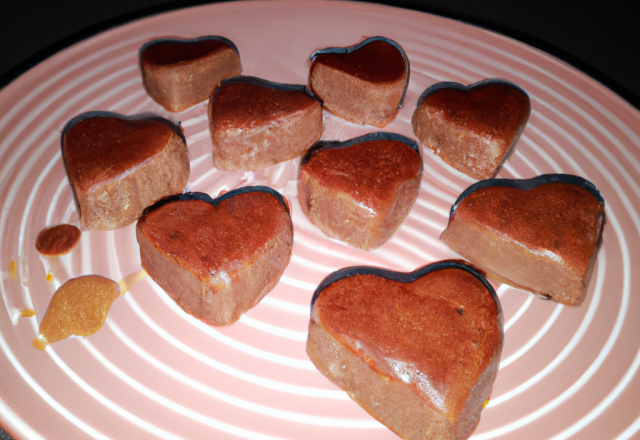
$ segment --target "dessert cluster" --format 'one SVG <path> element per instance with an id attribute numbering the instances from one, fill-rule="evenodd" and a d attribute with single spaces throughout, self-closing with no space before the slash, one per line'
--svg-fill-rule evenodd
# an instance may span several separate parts
<path id="1" fill-rule="evenodd" d="M 432 85 L 420 96 L 411 122 L 416 139 L 453 168 L 479 181 L 460 194 L 440 239 L 466 260 L 439 261 L 406 273 L 362 266 L 338 270 L 321 282 L 312 299 L 307 352 L 317 369 L 393 432 L 406 439 L 465 439 L 471 435 L 489 398 L 498 369 L 503 343 L 503 319 L 499 300 L 487 277 L 574 307 L 583 302 L 606 222 L 603 198 L 594 185 L 581 177 L 563 174 L 544 175 L 526 181 L 494 178 L 513 152 L 530 115 L 530 98 L 521 88 L 505 80 L 489 79 L 467 86 L 446 81 Z M 409 59 L 399 44 L 385 37 L 370 37 L 353 46 L 319 49 L 309 56 L 309 85 L 281 84 L 243 75 L 238 48 L 226 37 L 210 36 L 190 40 L 166 39 L 150 41 L 139 50 L 143 84 L 150 97 L 170 112 L 179 112 L 207 99 L 214 168 L 226 171 L 252 171 L 300 157 L 297 199 L 303 213 L 323 234 L 359 249 L 374 250 L 390 240 L 408 216 L 419 194 L 424 166 L 419 142 L 396 133 L 377 131 L 346 141 L 321 141 L 324 110 L 353 123 L 383 128 L 390 123 L 403 106 L 410 76 Z M 106 112 L 89 112 L 73 118 L 62 131 L 62 155 L 83 230 L 113 230 L 137 222 L 136 233 L 143 268 L 184 311 L 212 326 L 231 325 L 275 287 L 290 261 L 294 239 L 289 201 L 271 187 L 247 186 L 217 196 L 185 191 L 190 171 L 186 141 L 179 125 L 158 117 L 125 116 Z M 83 277 L 68 281 L 56 293 L 41 325 L 40 347 L 73 334 L 87 335 L 98 330 L 119 291 L 117 283 L 98 278 Z M 44 231 L 37 250 L 52 257 L 70 251 L 80 236 L 70 228 Z M 74 310 L 91 308 L 78 299 L 94 286 L 101 301 L 92 323 L 80 323 Z"/>

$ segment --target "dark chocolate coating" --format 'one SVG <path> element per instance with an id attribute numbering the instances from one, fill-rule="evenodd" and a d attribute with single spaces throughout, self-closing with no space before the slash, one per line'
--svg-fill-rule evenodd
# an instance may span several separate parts
<path id="1" fill-rule="evenodd" d="M 445 89 L 452 89 L 467 92 L 471 90 L 492 84 L 502 84 L 513 88 L 521 92 L 530 102 L 530 98 L 524 89 L 509 81 L 502 79 L 492 78 L 490 79 L 485 79 L 469 85 L 465 85 L 460 83 L 444 81 L 436 83 L 424 90 L 417 102 L 416 108 L 420 107 L 420 106 L 428 96 L 438 91 Z"/>
<path id="2" fill-rule="evenodd" d="M 322 140 L 317 142 L 306 154 L 302 156 L 300 164 L 302 166 L 310 160 L 314 152 L 325 149 L 344 148 L 361 143 L 370 141 L 381 140 L 397 141 L 405 144 L 421 155 L 421 151 L 416 141 L 399 134 L 387 132 L 373 132 L 361 136 L 344 141 L 332 141 Z"/>
<path id="3" fill-rule="evenodd" d="M 186 139 L 180 127 L 180 120 L 175 123 L 171 121 L 149 112 L 133 115 L 124 115 L 113 112 L 103 111 L 89 111 L 76 116 L 69 121 L 65 126 L 61 134 L 61 146 L 65 134 L 78 123 L 86 119 L 97 117 L 111 117 L 120 119 L 133 121 L 142 120 L 155 120 L 164 124 L 171 128 L 186 145 Z"/>
<path id="4" fill-rule="evenodd" d="M 494 289 L 481 272 L 480 272 L 471 265 L 458 260 L 444 260 L 427 265 L 410 272 L 398 272 L 382 268 L 367 266 L 356 266 L 344 268 L 334 272 L 321 281 L 314 293 L 311 302 L 311 310 L 315 302 L 323 290 L 336 281 L 356 275 L 367 275 L 372 274 L 390 280 L 405 283 L 410 283 L 427 274 L 439 270 L 455 268 L 463 270 L 471 274 L 479 280 L 487 289 L 491 294 L 498 309 L 498 314 L 502 314 L 500 302 Z"/>
<path id="5" fill-rule="evenodd" d="M 211 204 L 217 208 L 219 203 L 224 200 L 243 193 L 252 192 L 263 192 L 275 196 L 287 211 L 290 212 L 289 207 L 280 193 L 270 187 L 264 186 L 249 186 L 245 187 L 241 187 L 225 193 L 214 199 L 206 193 L 198 192 L 191 192 L 173 195 L 164 198 L 155 203 L 144 210 L 141 216 L 144 216 L 150 212 L 159 208 L 169 203 L 179 201 L 200 200 Z"/>
<path id="6" fill-rule="evenodd" d="M 306 85 L 288 84 L 269 81 L 262 78 L 243 75 L 238 75 L 221 81 L 220 85 L 216 89 L 212 97 L 212 101 L 214 102 L 222 86 L 238 82 L 245 83 L 261 87 L 271 88 L 286 91 L 296 91 L 305 93 L 309 97 L 321 103 L 321 101 L 311 91 Z"/>
<path id="7" fill-rule="evenodd" d="M 604 209 L 605 204 L 605 200 L 595 185 L 589 181 L 581 177 L 568 174 L 544 174 L 531 179 L 522 180 L 518 179 L 488 179 L 480 181 L 472 185 L 462 192 L 450 210 L 450 218 L 454 214 L 459 204 L 470 194 L 480 189 L 495 186 L 501 186 L 519 189 L 525 191 L 530 190 L 544 184 L 553 183 L 563 183 L 577 186 L 589 192 L 601 203 Z"/>
<path id="8" fill-rule="evenodd" d="M 230 40 L 224 37 L 218 36 L 203 36 L 192 39 L 170 38 L 155 39 L 144 44 L 139 51 L 139 58 L 141 63 L 143 58 L 152 64 L 161 65 L 171 64 L 198 58 L 206 54 L 226 46 L 232 48 L 239 56 L 239 52 L 235 44 Z M 161 54 L 159 50 L 159 47 L 153 48 L 155 46 L 169 44 L 165 49 L 170 49 Z M 179 53 L 175 50 L 180 45 L 185 47 L 180 49 Z"/>

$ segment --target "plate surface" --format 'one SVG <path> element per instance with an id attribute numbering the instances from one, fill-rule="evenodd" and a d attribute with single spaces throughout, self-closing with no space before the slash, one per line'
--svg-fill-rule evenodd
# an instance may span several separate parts
<path id="1" fill-rule="evenodd" d="M 310 297 L 318 283 L 333 270 L 352 265 L 376 265 L 403 271 L 455 256 L 439 239 L 454 200 L 473 180 L 451 169 L 429 151 L 424 152 L 425 169 L 419 198 L 402 228 L 385 246 L 371 253 L 355 250 L 323 236 L 301 213 L 296 197 L 297 160 L 252 173 L 225 173 L 212 168 L 205 102 L 178 114 L 167 113 L 144 93 L 138 66 L 138 48 L 157 37 L 223 35 L 238 45 L 245 74 L 285 83 L 306 84 L 309 54 L 320 47 L 353 45 L 368 36 L 383 35 L 396 41 L 406 50 L 412 67 L 405 107 L 385 130 L 413 137 L 409 121 L 421 91 L 440 80 L 470 83 L 493 77 L 508 79 L 528 91 L 532 101 L 532 115 L 516 150 L 498 177 L 525 178 L 556 172 L 577 174 L 593 181 L 605 197 L 608 218 L 604 241 L 585 304 L 573 310 L 505 286 L 497 286 L 505 316 L 505 343 L 500 373 L 473 439 L 621 439 L 640 438 L 640 301 L 638 297 L 640 240 L 640 113 L 615 94 L 577 70 L 540 51 L 491 32 L 433 15 L 360 3 L 322 2 L 244 2 L 196 7 L 150 17 L 108 31 L 70 47 L 38 65 L 0 91 L 0 372 L 0 424 L 16 438 L 255 439 L 397 439 L 315 370 L 305 352 Z M 251 184 L 266 184 L 280 191 L 292 201 L 295 241 L 293 258 L 278 286 L 256 307 L 230 328 L 210 328 L 185 314 L 147 277 L 114 303 L 104 327 L 90 338 L 64 340 L 40 352 L 30 345 L 54 290 L 70 277 L 94 273 L 119 281 L 141 268 L 133 225 L 113 232 L 84 232 L 79 246 L 70 255 L 57 259 L 40 258 L 34 247 L 35 237 L 44 226 L 60 223 L 79 224 L 60 155 L 60 131 L 71 117 L 94 109 L 130 114 L 153 112 L 183 124 L 192 166 L 189 189 L 216 195 L 220 191 Z M 376 130 L 326 115 L 324 138 L 343 140 Z M 20 318 L 22 309 L 35 309 L 36 317 Z"/>

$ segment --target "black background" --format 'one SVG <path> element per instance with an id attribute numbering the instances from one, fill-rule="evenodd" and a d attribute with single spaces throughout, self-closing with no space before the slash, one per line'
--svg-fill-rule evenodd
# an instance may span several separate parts
<path id="1" fill-rule="evenodd" d="M 640 26 L 637 13 L 640 9 L 634 0 L 613 0 L 598 3 L 581 0 L 540 0 L 534 1 L 512 0 L 408 0 L 395 2 L 387 1 L 380 2 L 457 18 L 501 32 L 548 51 L 570 62 L 595 77 L 640 108 Z M 59 48 L 77 41 L 79 32 L 85 37 L 104 28 L 104 23 L 114 25 L 122 21 L 123 16 L 129 20 L 165 9 L 200 3 L 196 0 L 179 1 L 173 0 L 112 0 L 105 2 L 81 0 L 15 0 L 0 9 L 0 87 L 31 64 L 27 60 L 53 45 Z"/>
<path id="2" fill-rule="evenodd" d="M 377 2 L 448 16 L 480 25 L 524 41 L 562 58 L 594 77 L 640 108 L 640 28 L 637 2 L 618 0 L 597 3 L 573 0 L 539 0 L 535 1 L 509 0 L 415 0 L 417 1 Z M 204 2 L 165 0 L 112 0 L 104 2 L 85 0 L 14 0 L 0 8 L 0 87 L 46 56 L 85 37 L 125 21 L 165 10 Z M 0 428 L 0 440 L 8 438 Z"/>

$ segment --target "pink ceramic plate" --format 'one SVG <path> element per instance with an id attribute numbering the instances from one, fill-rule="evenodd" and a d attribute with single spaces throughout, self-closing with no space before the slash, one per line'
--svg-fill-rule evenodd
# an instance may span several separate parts
<path id="1" fill-rule="evenodd" d="M 585 304 L 573 310 L 502 285 L 498 289 L 505 315 L 505 349 L 492 398 L 472 439 L 637 439 L 640 428 L 640 304 L 638 296 L 640 239 L 640 113 L 617 95 L 570 66 L 521 43 L 472 26 L 426 14 L 359 3 L 321 2 L 243 2 L 196 7 L 151 17 L 116 28 L 75 45 L 42 62 L 0 91 L 0 288 L 0 424 L 17 439 L 152 439 L 391 439 L 395 437 L 316 371 L 305 354 L 310 297 L 317 284 L 329 273 L 344 266 L 370 264 L 405 271 L 455 255 L 438 240 L 454 199 L 473 181 L 445 165 L 430 152 L 424 152 L 425 168 L 420 196 L 404 226 L 386 245 L 372 253 L 357 251 L 325 237 L 301 215 L 296 196 L 297 160 L 257 172 L 225 173 L 212 168 L 205 102 L 179 114 L 168 114 L 143 92 L 138 64 L 138 48 L 157 37 L 221 35 L 233 40 L 240 51 L 245 74 L 285 83 L 306 84 L 309 54 L 320 47 L 352 45 L 368 36 L 383 35 L 402 44 L 411 62 L 411 78 L 405 107 L 387 130 L 413 137 L 409 121 L 421 91 L 435 82 L 446 80 L 469 84 L 488 77 L 506 78 L 525 88 L 532 98 L 533 113 L 515 152 L 499 176 L 525 178 L 558 171 L 584 176 L 596 184 L 606 199 L 608 219 L 604 242 Z M 231 328 L 211 328 L 184 314 L 148 277 L 115 302 L 103 329 L 87 339 L 68 339 L 39 352 L 30 345 L 54 290 L 70 277 L 93 273 L 119 280 L 141 268 L 133 226 L 111 232 L 84 232 L 79 246 L 69 255 L 58 259 L 40 258 L 34 247 L 35 236 L 46 225 L 78 222 L 60 154 L 60 130 L 71 117 L 92 109 L 130 114 L 153 112 L 183 123 L 193 169 L 188 188 L 216 195 L 219 191 L 249 184 L 267 184 L 291 199 L 295 229 L 294 256 L 278 287 Z M 324 138 L 342 140 L 373 131 L 327 115 Z M 35 318 L 20 317 L 22 309 L 35 309 Z"/>

